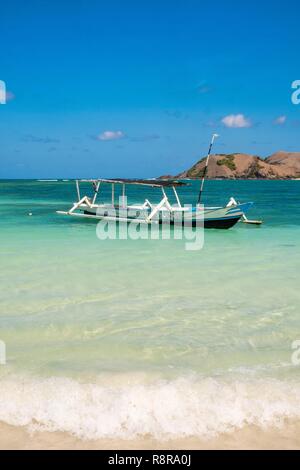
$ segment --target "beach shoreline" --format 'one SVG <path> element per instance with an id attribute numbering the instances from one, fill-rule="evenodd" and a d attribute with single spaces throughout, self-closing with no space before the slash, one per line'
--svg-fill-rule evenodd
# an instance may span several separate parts
<path id="1" fill-rule="evenodd" d="M 300 421 L 292 421 L 279 428 L 269 428 L 264 430 L 255 426 L 248 426 L 230 433 L 222 434 L 217 437 L 206 440 L 198 438 L 185 438 L 166 441 L 155 440 L 150 437 L 146 437 L 139 439 L 130 440 L 112 439 L 88 440 L 81 440 L 67 433 L 59 432 L 42 432 L 38 431 L 31 433 L 26 428 L 13 426 L 0 422 L 0 450 L 163 450 L 256 450 L 300 450 Z"/>

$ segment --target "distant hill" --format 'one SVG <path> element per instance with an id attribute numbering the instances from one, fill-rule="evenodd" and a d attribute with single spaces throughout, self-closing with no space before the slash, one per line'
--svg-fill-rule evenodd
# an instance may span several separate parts
<path id="1" fill-rule="evenodd" d="M 255 155 L 241 153 L 221 154 L 211 155 L 207 174 L 207 178 L 212 179 L 218 178 L 225 179 L 287 179 L 300 178 L 300 152 L 289 152 L 279 151 L 265 159 Z M 198 178 L 202 176 L 204 170 L 206 157 L 204 157 L 187 170 L 177 175 L 176 178 Z M 167 174 L 166 178 L 171 177 Z"/>

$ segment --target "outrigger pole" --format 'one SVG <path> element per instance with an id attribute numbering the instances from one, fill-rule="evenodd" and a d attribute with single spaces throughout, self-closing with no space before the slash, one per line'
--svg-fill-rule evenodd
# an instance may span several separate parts
<path id="1" fill-rule="evenodd" d="M 214 141 L 218 136 L 218 134 L 213 134 L 209 148 L 206 160 L 205 168 L 204 168 L 202 180 L 197 203 L 199 205 L 201 201 L 202 192 L 203 192 L 204 183 L 208 167 L 209 160 L 210 156 Z"/>

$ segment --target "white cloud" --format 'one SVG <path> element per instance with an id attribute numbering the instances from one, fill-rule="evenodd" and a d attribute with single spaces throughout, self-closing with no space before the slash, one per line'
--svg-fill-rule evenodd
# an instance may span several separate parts
<path id="1" fill-rule="evenodd" d="M 246 118 L 243 114 L 232 114 L 230 115 L 226 116 L 222 119 L 222 123 L 227 127 L 230 128 L 246 128 L 251 127 L 252 124 L 250 120 Z"/>
<path id="2" fill-rule="evenodd" d="M 121 131 L 120 130 L 116 131 L 110 131 L 108 130 L 101 133 L 101 134 L 97 136 L 97 139 L 101 141 L 105 141 L 116 140 L 121 139 L 125 137 L 125 134 Z"/>
<path id="3" fill-rule="evenodd" d="M 287 119 L 288 118 L 284 115 L 278 117 L 274 120 L 274 124 L 278 125 L 282 125 L 285 124 L 285 123 Z"/>
<path id="4" fill-rule="evenodd" d="M 204 81 L 200 83 L 196 88 L 197 92 L 201 94 L 205 94 L 210 92 L 211 90 L 212 92 L 212 88 Z"/>

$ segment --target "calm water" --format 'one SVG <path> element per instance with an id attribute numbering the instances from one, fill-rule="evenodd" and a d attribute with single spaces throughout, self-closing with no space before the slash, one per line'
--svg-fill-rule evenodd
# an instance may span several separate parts
<path id="1" fill-rule="evenodd" d="M 0 340 L 6 341 L 7 366 L 0 366 L 0 420 L 17 425 L 32 425 L 33 421 L 44 429 L 69 431 L 81 437 L 133 437 L 147 433 L 159 437 L 166 436 L 209 435 L 254 423 L 262 426 L 275 424 L 287 417 L 300 418 L 300 366 L 291 364 L 292 342 L 300 339 L 300 181 L 211 181 L 207 183 L 204 202 L 213 205 L 226 203 L 231 195 L 242 201 L 255 201 L 249 217 L 264 220 L 263 226 L 255 227 L 239 224 L 229 231 L 205 230 L 205 247 L 200 251 L 187 252 L 180 240 L 97 240 L 95 221 L 76 220 L 58 215 L 54 211 L 68 209 L 75 198 L 75 184 L 70 182 L 0 181 Z M 184 204 L 196 201 L 198 183 L 179 190 Z M 148 196 L 143 188 L 129 190 L 129 201 L 139 201 Z M 157 196 L 151 192 L 149 199 L 155 201 Z"/>

